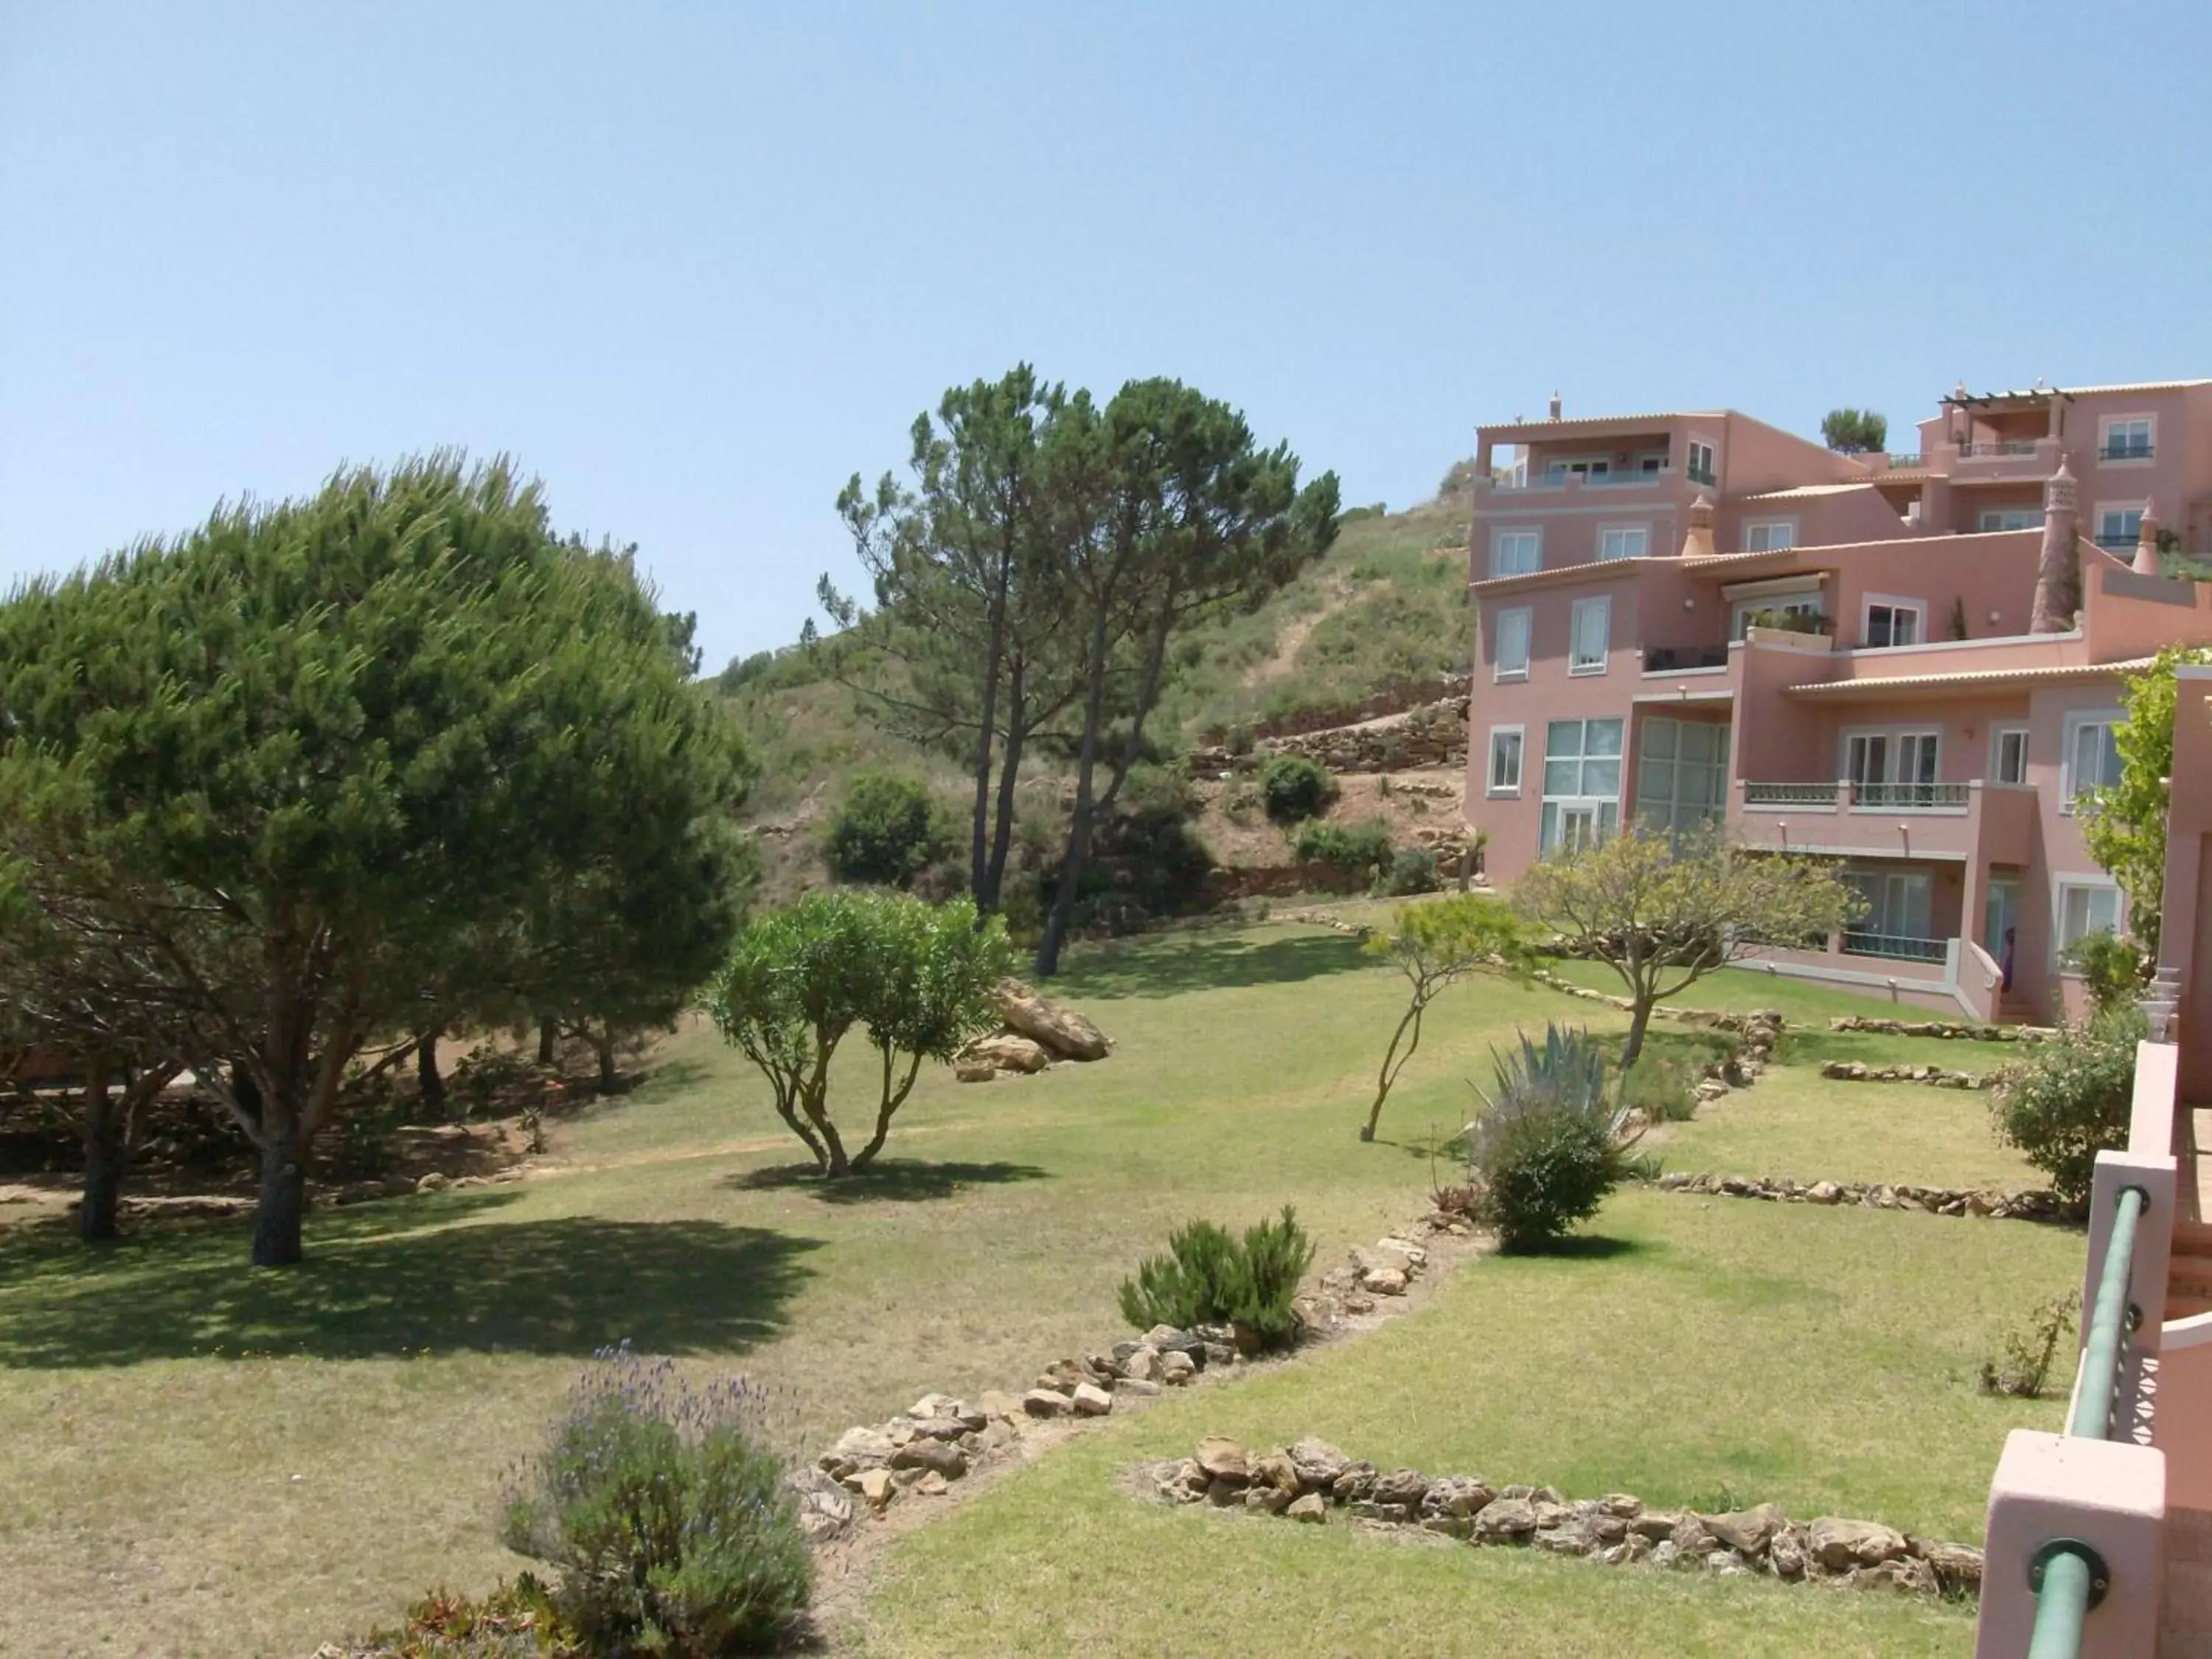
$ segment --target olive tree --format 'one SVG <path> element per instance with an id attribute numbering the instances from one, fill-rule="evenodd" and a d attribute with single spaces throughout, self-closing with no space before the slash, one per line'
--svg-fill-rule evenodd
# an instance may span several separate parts
<path id="1" fill-rule="evenodd" d="M 1373 1141 L 1388 1095 L 1419 1044 L 1425 1011 L 1444 990 L 1472 973 L 1486 970 L 1516 978 L 1525 977 L 1534 960 L 1526 927 L 1510 909 L 1486 896 L 1466 895 L 1399 907 L 1389 932 L 1370 937 L 1366 951 L 1388 961 L 1404 975 L 1409 986 L 1409 1001 L 1395 1030 L 1378 1072 L 1376 1092 L 1358 1138 L 1364 1142 Z"/>
<path id="2" fill-rule="evenodd" d="M 507 466 L 439 453 L 380 470 L 343 470 L 307 500 L 222 505 L 200 528 L 29 586 L 0 605 L 0 835 L 36 846 L 40 880 L 13 890 L 105 963 L 155 1046 L 219 1095 L 261 1153 L 252 1261 L 264 1267 L 296 1261 L 313 1141 L 341 1109 L 347 1068 L 369 1042 L 513 1012 L 535 906 L 568 883 L 620 866 L 628 842 L 726 819 L 749 769 L 730 726 L 691 684 L 677 639 L 623 559 L 590 555 L 550 534 L 538 489 Z"/>
<path id="3" fill-rule="evenodd" d="M 1861 905 L 1831 862 L 1747 849 L 1710 831 L 1662 834 L 1632 826 L 1591 847 L 1557 849 L 1525 873 L 1513 889 L 1513 903 L 1525 918 L 1556 937 L 1565 954 L 1602 963 L 1620 976 L 1630 1002 L 1631 1026 L 1620 1060 L 1624 1069 L 1637 1061 L 1654 1006 L 1765 942 L 1794 944 L 1840 929 Z"/>
<path id="4" fill-rule="evenodd" d="M 1002 920 L 980 917 L 973 901 L 964 897 L 936 906 L 910 896 L 835 890 L 808 894 L 787 908 L 757 919 L 743 932 L 706 995 L 706 1010 L 723 1035 L 763 1072 L 777 1115 L 807 1148 L 824 1177 L 841 1178 L 866 1170 L 878 1155 L 926 1061 L 949 1062 L 963 1046 L 999 1023 L 995 988 L 1009 969 L 1011 956 Z M 876 1054 L 878 1085 L 869 1138 L 856 1153 L 849 1151 L 830 1102 L 832 1063 L 840 1048 L 857 1032 Z"/>

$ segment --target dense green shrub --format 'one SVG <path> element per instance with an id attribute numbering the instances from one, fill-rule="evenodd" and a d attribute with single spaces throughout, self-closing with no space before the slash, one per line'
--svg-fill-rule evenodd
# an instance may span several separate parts
<path id="1" fill-rule="evenodd" d="M 1537 1250 L 1553 1244 L 1577 1223 L 1594 1214 L 1625 1173 L 1619 1152 L 1602 1124 L 1555 1107 L 1546 1107 L 1509 1119 L 1486 1143 L 1475 1217 L 1479 1223 L 1497 1231 L 1501 1249 L 1510 1252 Z"/>
<path id="2" fill-rule="evenodd" d="M 2097 932 L 2080 940 L 2068 953 L 2068 963 L 2081 975 L 2095 1009 L 2101 1013 L 2130 1010 L 2142 994 L 2143 953 L 2134 941 L 2109 932 Z"/>
<path id="3" fill-rule="evenodd" d="M 1522 1034 L 1516 1052 L 1494 1058 L 1495 1093 L 1483 1096 L 1484 1108 L 1470 1134 L 1469 1180 L 1477 1191 L 1475 1218 L 1498 1232 L 1502 1249 L 1517 1251 L 1543 1249 L 1594 1212 L 1626 1171 L 1623 1133 L 1626 1112 L 1608 1100 L 1605 1051 L 1587 1032 L 1548 1025 L 1540 1048 Z"/>
<path id="4" fill-rule="evenodd" d="M 774 1651 L 799 1626 L 811 1597 L 812 1566 L 781 1459 L 765 1445 L 762 1396 L 741 1377 L 695 1389 L 676 1377 L 671 1360 L 641 1358 L 625 1346 L 600 1352 L 578 1384 L 542 1452 L 520 1470 L 504 1517 L 503 1537 L 510 1547 L 558 1566 L 553 1607 L 592 1652 L 708 1659 Z"/>
<path id="5" fill-rule="evenodd" d="M 1350 826 L 1322 821 L 1310 821 L 1301 825 L 1294 842 L 1295 856 L 1303 863 L 1330 865 L 1350 885 L 1364 887 L 1376 884 L 1393 864 L 1394 854 L 1388 827 L 1379 820 Z"/>
<path id="6" fill-rule="evenodd" d="M 2046 1173 L 2060 1198 L 2073 1206 L 2087 1202 L 2098 1151 L 2123 1148 L 2127 1143 L 2136 1048 L 2147 1029 L 2140 1014 L 2130 1008 L 2101 1012 L 2066 1031 L 2063 1040 L 2037 1045 L 2032 1058 L 2008 1073 L 1995 1093 L 1991 1108 L 1999 1139 L 2021 1151 L 2032 1164 Z"/>
<path id="7" fill-rule="evenodd" d="M 877 771 L 857 775 L 848 787 L 830 826 L 826 854 L 830 873 L 839 880 L 903 888 L 939 856 L 950 838 L 928 787 L 918 779 Z"/>
<path id="8" fill-rule="evenodd" d="M 1267 816 L 1277 823 L 1288 823 L 1315 818 L 1338 797 L 1339 787 L 1334 776 L 1316 762 L 1299 755 L 1278 755 L 1269 757 L 1261 767 L 1261 786 Z"/>
<path id="9" fill-rule="evenodd" d="M 1437 860 L 1432 850 L 1415 848 L 1399 850 L 1381 884 L 1384 896 L 1399 896 L 1436 891 L 1440 884 Z"/>
<path id="10" fill-rule="evenodd" d="M 1200 806 L 1187 781 L 1164 768 L 1146 767 L 1132 771 L 1129 785 L 1115 810 L 1096 826 L 1071 919 L 1071 930 L 1077 934 L 1122 935 L 1200 908 L 1215 858 L 1195 828 Z M 1056 848 L 1035 884 L 1038 904 L 1048 907 L 1056 894 L 1062 864 Z M 1011 921 L 1018 908 L 1012 882 L 1006 902 Z"/>
<path id="11" fill-rule="evenodd" d="M 1141 1330 L 1163 1323 L 1184 1330 L 1198 1325 L 1234 1323 L 1255 1332 L 1263 1347 L 1281 1347 L 1294 1342 L 1302 1323 L 1293 1306 L 1300 1281 L 1312 1262 L 1316 1247 L 1286 1206 L 1279 1218 L 1249 1226 L 1240 1240 L 1211 1221 L 1195 1220 L 1170 1234 L 1168 1254 L 1143 1261 L 1134 1279 L 1124 1281 L 1120 1292 L 1121 1310 L 1133 1327 Z"/>

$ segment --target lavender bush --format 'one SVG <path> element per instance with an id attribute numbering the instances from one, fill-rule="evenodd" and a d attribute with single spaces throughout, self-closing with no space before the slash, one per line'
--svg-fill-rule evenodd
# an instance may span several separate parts
<path id="1" fill-rule="evenodd" d="M 672 1360 L 639 1356 L 626 1345 L 599 1352 L 576 1386 L 543 1452 L 517 1469 L 507 1505 L 503 1536 L 510 1547 L 560 1569 L 555 1605 L 591 1652 L 612 1656 L 653 1653 L 673 1659 L 720 1659 L 776 1651 L 799 1626 L 811 1591 L 811 1565 L 781 1459 L 768 1446 L 766 1401 L 761 1390 L 742 1376 L 693 1387 L 677 1376 Z"/>

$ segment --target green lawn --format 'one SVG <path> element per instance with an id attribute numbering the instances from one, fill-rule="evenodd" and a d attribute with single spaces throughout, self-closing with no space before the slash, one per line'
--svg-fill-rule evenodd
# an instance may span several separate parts
<path id="1" fill-rule="evenodd" d="M 1472 983 L 1441 1006 L 1371 1147 L 1353 1139 L 1401 984 L 1340 934 L 1279 926 L 1188 933 L 1079 951 L 1062 988 L 1119 1041 L 1112 1060 L 981 1087 L 927 1080 L 903 1116 L 883 1180 L 833 1194 L 791 1176 L 789 1144 L 749 1071 L 704 1033 L 677 1039 L 642 1091 L 561 1129 L 558 1169 L 518 1187 L 403 1200 L 313 1217 L 301 1270 L 249 1275 L 241 1225 L 171 1226 L 89 1255 L 45 1229 L 0 1228 L 0 1653 L 290 1655 L 384 1617 L 433 1581 L 477 1584 L 518 1566 L 490 1538 L 499 1480 L 591 1349 L 620 1339 L 778 1383 L 795 1448 L 898 1409 L 924 1389 L 1018 1386 L 1044 1361 L 1115 1335 L 1114 1287 L 1170 1226 L 1199 1212 L 1240 1224 L 1293 1200 L 1329 1257 L 1424 1206 L 1427 1131 L 1456 1128 L 1490 1045 L 1550 1017 L 1619 1030 L 1618 1015 L 1544 991 Z M 1971 1539 L 2003 1431 L 2051 1412 L 1980 1401 L 1970 1376 L 1995 1328 L 2078 1273 L 2079 1238 L 2054 1230 L 1628 1193 L 1598 1219 L 1599 1243 L 1561 1261 L 1476 1262 L 1420 1313 L 1308 1363 L 1109 1427 L 896 1547 L 881 1595 L 852 1614 L 885 1652 L 1042 1652 L 1230 1620 L 1249 1650 L 1401 1650 L 1651 1651 L 1964 1651 L 1961 1614 L 1511 1558 L 1400 1549 L 1148 1509 L 1111 1487 L 1110 1470 L 1219 1429 L 1264 1439 L 1317 1431 L 1364 1457 L 1710 1503 L 1726 1487 L 1808 1514 L 1829 1506 Z M 1759 1115 L 1778 1170 L 1841 1158 L 1854 1113 L 1936 1110 L 1921 1139 L 1855 1131 L 1881 1177 L 1930 1180 L 1990 1156 L 1976 1097 L 1813 1083 L 1787 1067 L 1675 1134 L 1674 1167 L 1729 1163 L 1686 1149 Z"/>

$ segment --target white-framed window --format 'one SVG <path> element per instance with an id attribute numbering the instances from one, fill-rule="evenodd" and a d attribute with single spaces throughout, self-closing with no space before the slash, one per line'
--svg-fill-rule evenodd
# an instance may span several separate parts
<path id="1" fill-rule="evenodd" d="M 1887 808 L 1936 805 L 1937 785 L 1941 772 L 1941 737 L 1937 730 L 1857 729 L 1843 733 L 1843 774 L 1851 785 L 1853 805 Z"/>
<path id="2" fill-rule="evenodd" d="M 1748 521 L 1743 526 L 1742 550 L 1748 552 L 1786 550 L 1796 546 L 1796 521 L 1793 519 Z"/>
<path id="3" fill-rule="evenodd" d="M 1978 516 L 1977 531 L 1984 533 L 2040 528 L 2044 521 L 2044 513 L 2040 507 L 2009 507 L 1982 510 Z"/>
<path id="4" fill-rule="evenodd" d="M 1533 611 L 1528 606 L 1502 610 L 1496 615 L 1494 681 L 1525 680 L 1528 677 Z"/>
<path id="5" fill-rule="evenodd" d="M 2150 461 L 2154 456 L 2154 417 L 2145 416 L 2118 416 L 2102 418 L 2100 423 L 2099 460 L 2105 465 Z"/>
<path id="6" fill-rule="evenodd" d="M 1598 595 L 1577 599 L 1571 606 L 1571 628 L 1570 673 L 1577 675 L 1601 674 L 1607 671 L 1610 639 L 1610 596 Z"/>
<path id="7" fill-rule="evenodd" d="M 1599 531 L 1598 557 L 1605 561 L 1649 556 L 1650 531 L 1648 525 L 1601 526 Z"/>
<path id="8" fill-rule="evenodd" d="M 1491 574 L 1492 578 L 1531 574 L 1540 568 L 1541 531 L 1533 527 L 1522 527 L 1493 531 Z"/>
<path id="9" fill-rule="evenodd" d="M 2118 709 L 2081 713 L 2068 715 L 2064 722 L 2061 786 L 2062 811 L 2071 811 L 2077 799 L 2088 789 L 2116 786 L 2120 779 L 2120 760 L 2113 732 L 2122 716 Z"/>
<path id="10" fill-rule="evenodd" d="M 1487 793 L 1492 795 L 1518 795 L 1521 791 L 1524 728 L 1517 725 L 1490 729 L 1490 744 Z"/>
<path id="11" fill-rule="evenodd" d="M 1542 851 L 1591 845 L 1616 830 L 1618 823 L 1623 724 L 1621 719 L 1553 721 L 1547 724 L 1540 841 Z"/>
<path id="12" fill-rule="evenodd" d="M 1607 478 L 1611 471 L 1610 458 L 1574 457 L 1548 460 L 1544 467 L 1547 482 L 1559 483 L 1570 478 Z"/>
<path id="13" fill-rule="evenodd" d="M 1640 454 L 1635 460 L 1635 470 L 1638 474 L 1647 477 L 1656 477 L 1665 471 L 1666 459 L 1664 452 L 1651 452 Z"/>
<path id="14" fill-rule="evenodd" d="M 2029 732 L 2027 726 L 2001 725 L 1992 727 L 1991 740 L 1990 780 L 1997 784 L 2022 785 L 2027 782 L 2027 762 Z"/>
<path id="15" fill-rule="evenodd" d="M 1641 721 L 1636 771 L 1636 818 L 1654 830 L 1685 830 L 1719 822 L 1726 809 L 1730 729 L 1724 724 L 1653 716 Z"/>
<path id="16" fill-rule="evenodd" d="M 2097 541 L 2100 546 L 2109 549 L 2132 548 L 2138 541 L 2143 509 L 2141 503 L 2130 506 L 2100 505 L 2098 513 Z"/>
<path id="17" fill-rule="evenodd" d="M 1692 439 L 1686 446 L 1686 475 L 1692 482 L 1711 486 L 1717 483 L 1714 447 L 1710 442 Z"/>
<path id="18" fill-rule="evenodd" d="M 2117 884 L 2107 879 L 2062 878 L 2056 883 L 2054 934 L 2061 963 L 2086 939 L 2100 933 L 2117 933 L 2121 920 L 2121 896 Z"/>
<path id="19" fill-rule="evenodd" d="M 1919 644 L 1924 637 L 1925 602 L 1886 595 L 1868 595 L 1863 609 L 1862 646 L 1867 648 L 1887 648 Z"/>

